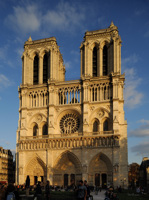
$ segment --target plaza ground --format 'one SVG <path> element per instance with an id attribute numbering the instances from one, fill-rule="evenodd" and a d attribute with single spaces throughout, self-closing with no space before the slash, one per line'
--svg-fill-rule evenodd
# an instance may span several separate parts
<path id="1" fill-rule="evenodd" d="M 93 200 L 104 200 L 105 198 L 105 190 L 100 191 L 102 192 L 98 192 L 97 196 L 94 191 L 93 193 L 92 191 L 91 195 L 93 196 Z"/>

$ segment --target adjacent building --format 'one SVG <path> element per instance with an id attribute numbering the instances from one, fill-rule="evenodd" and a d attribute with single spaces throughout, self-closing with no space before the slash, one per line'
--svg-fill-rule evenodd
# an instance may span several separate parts
<path id="1" fill-rule="evenodd" d="M 13 156 L 11 151 L 9 150 L 3 149 L 1 146 L 0 149 L 0 182 L 3 183 L 12 183 L 14 182 L 13 175 Z"/>
<path id="2" fill-rule="evenodd" d="M 20 102 L 18 128 L 17 132 L 16 163 L 16 184 L 24 184 L 28 176 L 31 185 L 35 184 L 38 180 L 44 182 L 48 179 L 51 185 L 67 186 L 73 181 L 76 185 L 79 179 L 86 179 L 90 185 L 101 185 L 105 188 L 108 184 L 116 186 L 121 185 L 121 180 L 125 180 L 125 187 L 128 186 L 128 169 L 127 146 L 127 123 L 124 112 L 124 99 L 123 94 L 125 75 L 121 73 L 121 39 L 117 27 L 112 23 L 108 28 L 94 31 L 87 31 L 82 42 L 80 47 L 81 61 L 81 76 L 79 80 L 65 81 L 65 68 L 60 50 L 55 37 L 47 38 L 33 41 L 31 37 L 24 43 L 24 52 L 22 56 L 22 83 L 19 88 L 19 98 Z"/>
<path id="3" fill-rule="evenodd" d="M 139 171 L 140 173 L 139 172 L 140 176 L 139 181 L 141 187 L 148 189 L 149 189 L 149 158 L 148 157 L 144 157 L 141 163 Z"/>

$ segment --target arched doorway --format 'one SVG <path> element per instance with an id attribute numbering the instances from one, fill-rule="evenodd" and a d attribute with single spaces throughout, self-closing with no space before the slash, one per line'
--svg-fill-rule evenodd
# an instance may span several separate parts
<path id="1" fill-rule="evenodd" d="M 28 175 L 30 179 L 30 185 L 35 185 L 38 181 L 43 182 L 47 181 L 46 180 L 46 167 L 44 163 L 39 157 L 36 157 L 32 159 L 28 164 L 26 168 L 25 179 Z"/>
<path id="2" fill-rule="evenodd" d="M 103 186 L 101 187 L 106 188 L 108 183 L 112 183 L 112 165 L 110 160 L 105 154 L 101 153 L 100 153 L 95 156 L 94 156 L 89 165 L 89 174 L 88 181 L 89 185 L 99 186 Z"/>
<path id="3" fill-rule="evenodd" d="M 67 187 L 69 185 L 73 184 L 77 184 L 78 182 L 82 177 L 82 167 L 80 162 L 76 155 L 71 152 L 67 151 L 63 153 L 58 157 L 58 158 L 54 166 L 53 183 L 55 185 L 57 185 Z"/>

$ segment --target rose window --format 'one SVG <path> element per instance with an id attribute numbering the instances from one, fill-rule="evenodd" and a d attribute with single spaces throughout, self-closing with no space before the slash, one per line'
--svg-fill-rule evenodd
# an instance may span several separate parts
<path id="1" fill-rule="evenodd" d="M 77 115 L 73 113 L 69 114 L 66 114 L 65 117 L 64 115 L 60 121 L 60 125 L 61 133 L 67 134 L 74 133 L 79 129 L 80 121 Z"/>

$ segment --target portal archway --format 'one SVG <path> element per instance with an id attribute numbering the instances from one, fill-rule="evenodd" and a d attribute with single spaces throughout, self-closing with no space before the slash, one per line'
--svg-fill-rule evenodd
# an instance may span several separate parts
<path id="1" fill-rule="evenodd" d="M 81 163 L 75 154 L 69 151 L 65 151 L 67 152 L 62 153 L 58 158 L 55 163 L 54 168 L 53 181 L 54 185 L 58 185 L 62 186 L 63 185 L 64 187 L 70 185 L 72 183 L 73 183 L 77 184 L 78 182 L 82 177 L 82 167 Z"/>
<path id="2" fill-rule="evenodd" d="M 30 161 L 26 167 L 25 177 L 25 179 L 28 175 L 30 179 L 30 185 L 34 185 L 35 184 L 39 181 L 44 182 L 46 181 L 46 166 L 42 160 L 38 157 L 33 158 L 31 161 Z"/>
<path id="3" fill-rule="evenodd" d="M 91 161 L 90 160 L 89 169 L 89 175 L 88 179 L 89 185 L 93 185 L 100 186 L 100 184 L 103 188 L 107 188 L 106 187 L 108 183 L 112 183 L 112 164 L 110 160 L 105 154 L 101 153 L 95 155 Z"/>

